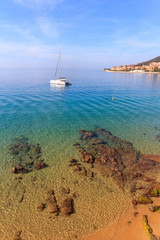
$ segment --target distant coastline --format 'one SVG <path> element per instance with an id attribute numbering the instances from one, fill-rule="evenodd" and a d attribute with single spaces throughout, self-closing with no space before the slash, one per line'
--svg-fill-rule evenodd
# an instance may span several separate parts
<path id="1" fill-rule="evenodd" d="M 146 71 L 142 72 L 136 72 L 130 71 L 126 71 L 122 70 L 124 71 L 120 70 L 119 71 L 117 70 L 118 71 L 113 70 L 109 70 L 105 69 L 102 71 L 108 72 L 121 73 L 139 73 L 143 74 L 141 73 L 149 74 L 147 73 L 152 74 L 159 74 L 160 72 L 150 72 L 152 71 L 148 72 L 144 72 Z"/>
<path id="2" fill-rule="evenodd" d="M 155 57 L 157 58 L 151 59 L 151 60 L 140 63 L 130 65 L 114 66 L 110 68 L 104 68 L 104 71 L 111 72 L 123 72 L 140 73 L 160 73 L 160 57 Z"/>

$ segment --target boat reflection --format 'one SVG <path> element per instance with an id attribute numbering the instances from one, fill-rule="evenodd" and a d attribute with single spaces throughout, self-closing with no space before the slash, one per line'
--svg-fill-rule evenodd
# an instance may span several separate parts
<path id="1" fill-rule="evenodd" d="M 66 90 L 66 86 L 65 85 L 51 84 L 50 85 L 50 89 L 53 91 L 62 91 Z"/>

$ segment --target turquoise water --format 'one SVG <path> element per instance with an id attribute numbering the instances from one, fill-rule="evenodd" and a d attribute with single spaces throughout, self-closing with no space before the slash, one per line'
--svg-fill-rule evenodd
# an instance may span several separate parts
<path id="1" fill-rule="evenodd" d="M 68 158 L 73 157 L 77 159 L 81 158 L 72 144 L 77 141 L 79 129 L 93 129 L 96 127 L 104 128 L 112 132 L 112 134 L 129 141 L 133 143 L 135 148 L 144 153 L 153 154 L 160 154 L 160 143 L 156 140 L 156 135 L 160 134 L 160 74 L 154 74 L 108 73 L 103 71 L 79 70 L 68 70 L 64 72 L 66 76 L 74 85 L 62 88 L 50 86 L 49 82 L 54 72 L 50 69 L 22 70 L 0 69 L 0 75 L 0 188 L 1 198 L 0 203 L 3 208 L 0 220 L 0 226 L 2 233 L 3 239 L 10 239 L 16 230 L 23 229 L 24 239 L 43 239 L 50 240 L 54 235 L 54 240 L 66 239 L 76 239 L 72 236 L 81 236 L 90 233 L 96 228 L 104 227 L 104 221 L 107 225 L 116 218 L 122 211 L 130 206 L 129 198 L 111 182 L 100 177 L 92 182 L 74 174 L 72 170 L 68 167 Z M 11 171 L 11 157 L 8 152 L 8 147 L 12 142 L 13 138 L 21 136 L 19 135 L 23 135 L 28 138 L 30 143 L 34 144 L 39 143 L 42 149 L 42 154 L 43 158 L 49 167 L 41 171 L 34 171 L 23 176 L 18 186 Z M 39 199 L 43 199 L 46 189 L 50 187 L 54 188 L 58 198 L 61 199 L 60 190 L 61 186 L 69 186 L 72 192 L 76 192 L 79 198 L 75 199 L 75 205 L 76 213 L 66 219 L 59 217 L 53 222 L 49 221 L 47 213 L 39 215 L 36 210 L 36 206 L 39 202 Z M 16 199 L 25 187 L 25 197 L 21 204 Z M 112 195 L 107 187 L 112 186 L 115 191 Z M 87 215 L 88 221 L 84 228 L 84 221 Z M 79 184 L 74 186 L 78 178 Z M 38 237 L 40 233 L 43 238 Z M 37 180 L 33 183 L 35 177 Z"/>
<path id="2" fill-rule="evenodd" d="M 52 76 L 52 70 L 0 70 L 0 126 L 0 148 L 1 154 L 12 138 L 23 134 L 30 138 L 38 140 L 41 144 L 66 146 L 76 140 L 78 130 L 82 128 L 88 129 L 92 129 L 96 126 L 110 130 L 114 134 L 132 141 L 138 147 L 146 152 L 158 154 L 158 144 L 156 140 L 156 134 L 160 133 L 160 76 L 157 74 L 144 74 L 110 73 L 99 71 L 93 71 L 71 70 L 66 73 L 67 77 L 73 82 L 73 85 L 65 88 L 52 87 L 48 84 Z M 154 150 L 151 149 L 154 144 Z"/>

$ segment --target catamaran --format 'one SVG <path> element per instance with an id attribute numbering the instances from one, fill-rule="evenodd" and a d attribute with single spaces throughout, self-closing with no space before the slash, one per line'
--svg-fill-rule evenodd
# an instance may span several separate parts
<path id="1" fill-rule="evenodd" d="M 65 86 L 68 85 L 72 85 L 72 83 L 65 78 L 67 77 L 62 77 L 61 74 L 61 50 L 60 52 L 58 62 L 55 74 L 55 80 L 50 80 L 50 84 L 61 85 Z M 59 72 L 59 79 L 56 79 L 57 71 Z"/>

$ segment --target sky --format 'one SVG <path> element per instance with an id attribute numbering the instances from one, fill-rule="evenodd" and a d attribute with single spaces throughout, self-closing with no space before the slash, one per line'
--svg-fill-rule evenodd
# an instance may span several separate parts
<path id="1" fill-rule="evenodd" d="M 160 4 L 160 0 L 120 0 L 31 0 L 1 0 L 0 7 L 0 68 L 55 68 L 60 48 L 62 52 L 62 59 L 63 67 L 70 69 L 101 69 L 115 65 L 132 64 L 151 59 L 160 55 L 160 19 L 159 14 Z"/>

